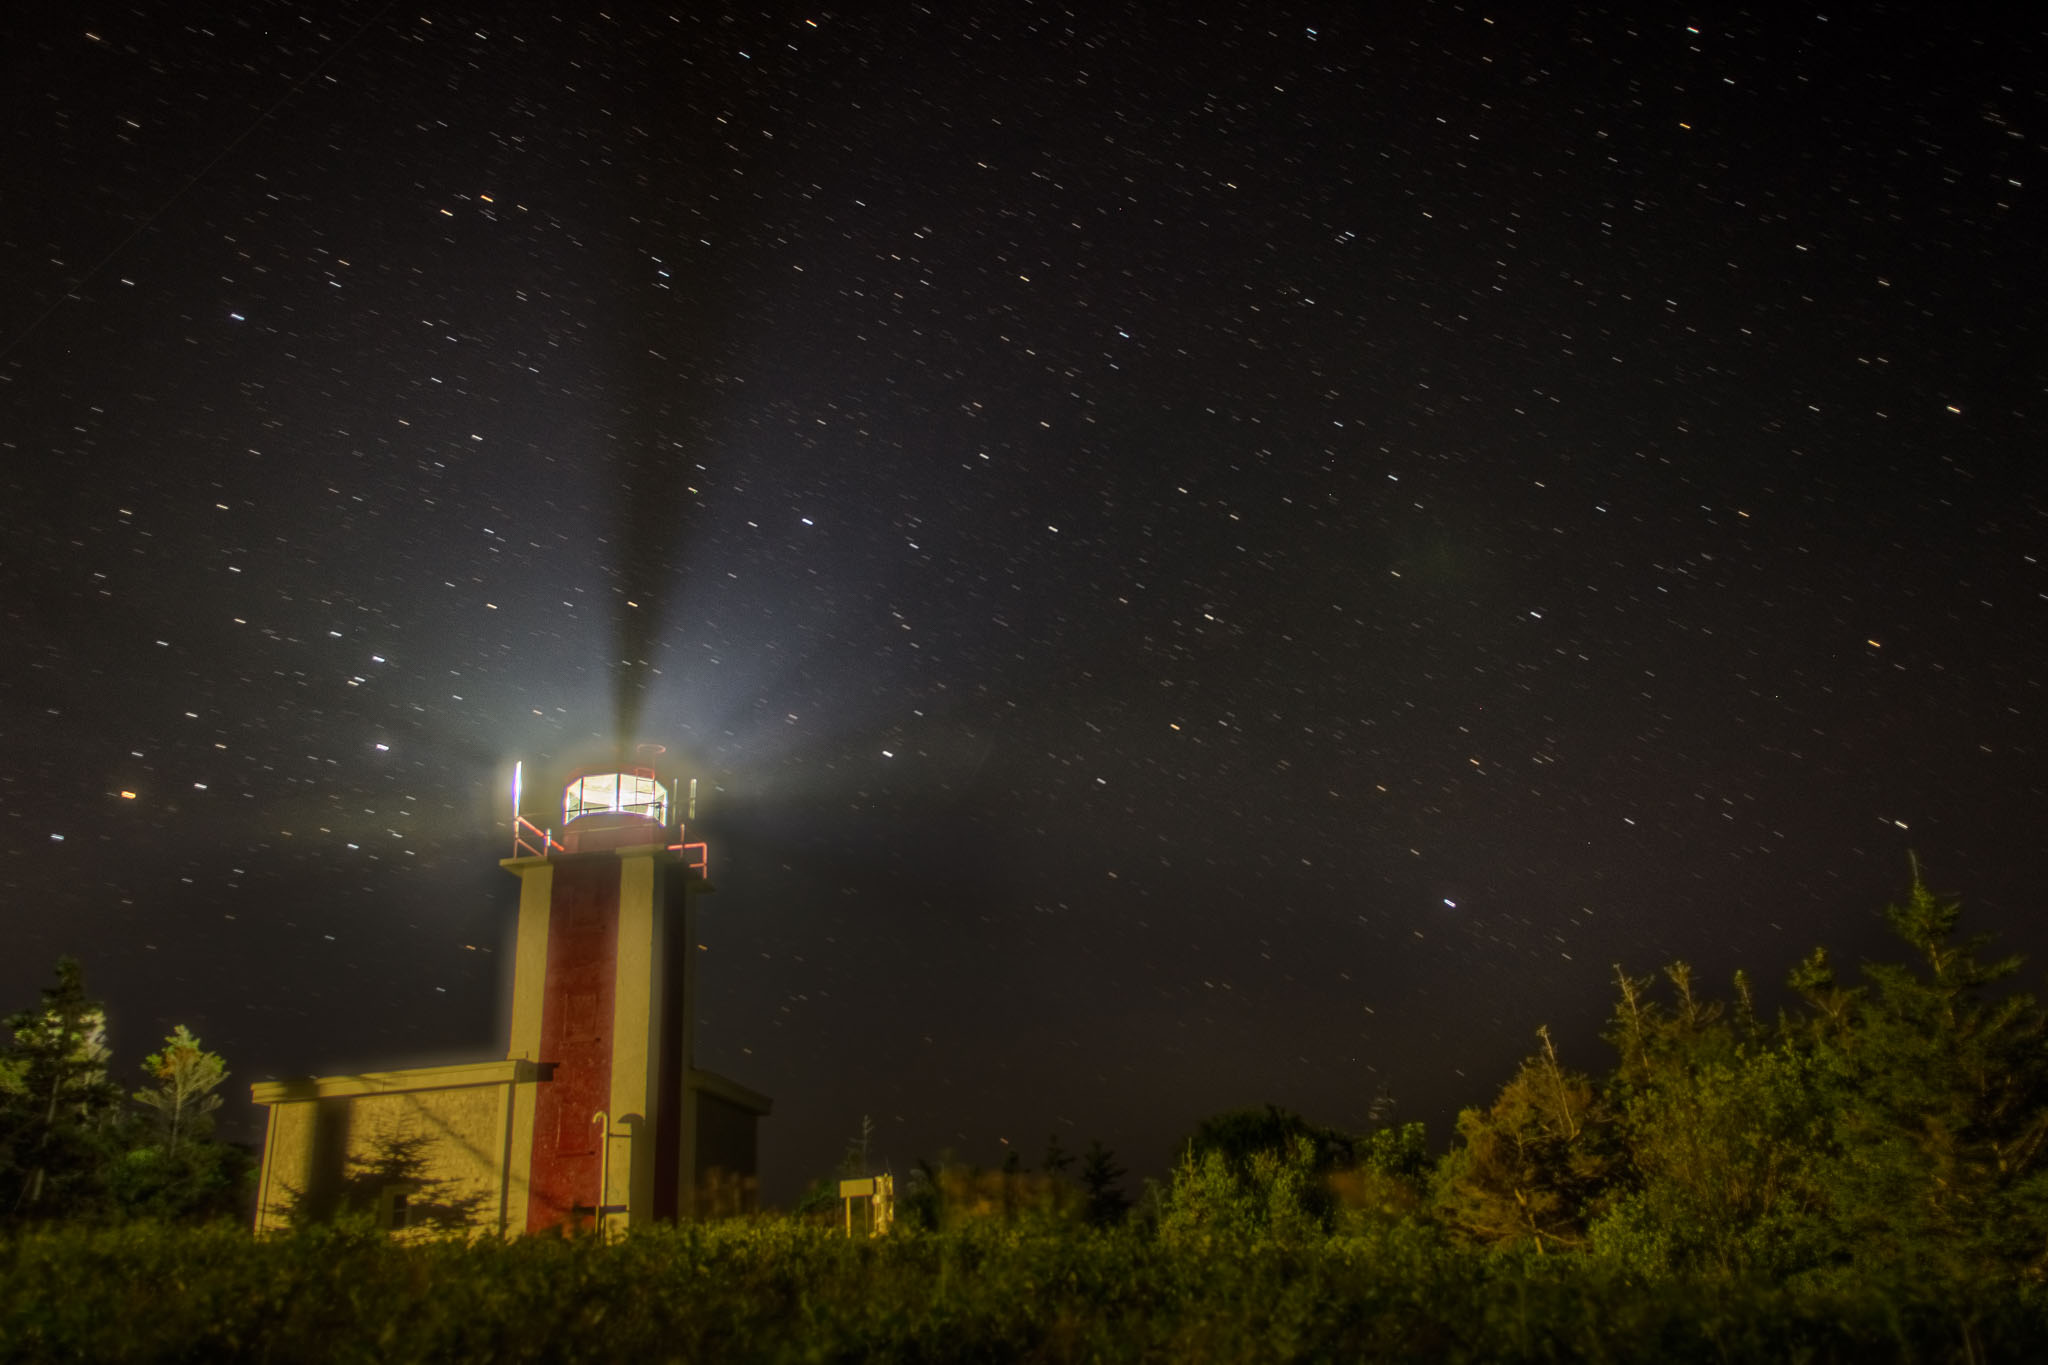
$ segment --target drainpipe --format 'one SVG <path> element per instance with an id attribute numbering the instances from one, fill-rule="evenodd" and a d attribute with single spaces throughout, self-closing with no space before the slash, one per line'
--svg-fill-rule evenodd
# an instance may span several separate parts
<path id="1" fill-rule="evenodd" d="M 597 1196 L 594 1207 L 596 1227 L 601 1240 L 608 1240 L 608 1226 L 605 1220 L 609 1178 L 609 1166 L 610 1118 L 606 1110 L 598 1110 L 593 1116 L 591 1122 L 600 1126 L 600 1167 Z"/>

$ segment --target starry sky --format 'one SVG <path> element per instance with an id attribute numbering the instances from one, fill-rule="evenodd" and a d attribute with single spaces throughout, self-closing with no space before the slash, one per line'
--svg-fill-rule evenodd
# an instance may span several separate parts
<path id="1" fill-rule="evenodd" d="M 234 1082 L 501 1053 L 512 764 L 540 774 L 642 740 L 701 781 L 716 891 L 701 914 L 699 1061 L 776 1097 L 763 1137 L 765 1193 L 786 1203 L 869 1116 L 889 1162 L 1107 1141 L 1138 1174 L 1158 1173 L 1200 1115 L 1271 1100 L 1337 1125 L 1450 1116 L 1489 1096 L 1546 1022 L 1588 1070 L 1615 963 L 1777 979 L 1816 942 L 1850 962 L 1888 952 L 1878 911 L 1906 885 L 1909 850 L 2007 946 L 2040 954 L 2048 482 L 2043 476 L 2045 40 L 1915 5 L 1712 18 L 1636 7 L 1242 6 L 881 5 L 874 10 L 255 2 L 72 7 L 8 45 L 0 229 L 0 1007 L 25 1006 L 66 951 L 110 1004 L 123 1069 L 181 1021 L 227 1056 Z"/>

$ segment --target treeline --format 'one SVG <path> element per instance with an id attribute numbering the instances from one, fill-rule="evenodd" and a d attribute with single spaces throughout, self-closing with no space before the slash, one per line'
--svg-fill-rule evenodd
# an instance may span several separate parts
<path id="1" fill-rule="evenodd" d="M 150 1060 L 159 1098 L 129 1110 L 82 1098 L 105 1077 L 100 1027 L 74 979 L 7 1026 L 5 1188 L 11 1201 L 37 1189 L 0 1243 L 0 1360 L 584 1359 L 1121 1361 L 1520 1360 L 2038 1360 L 2048 1335 L 2048 1012 L 2013 982 L 2019 963 L 1958 932 L 1958 905 L 1917 880 L 1888 915 L 1904 958 L 1843 980 L 1821 951 L 1789 973 L 1796 1003 L 1766 1019 L 1742 975 L 1717 994 L 1676 963 L 1654 978 L 1616 971 L 1605 1070 L 1581 1070 L 1539 1029 L 1535 1048 L 1488 1104 L 1464 1110 L 1442 1155 L 1414 1123 L 1349 1134 L 1271 1107 L 1221 1114 L 1200 1124 L 1170 1175 L 1127 1199 L 1115 1155 L 1097 1142 L 1078 1159 L 1052 1143 L 1037 1170 L 925 1161 L 899 1174 L 897 1227 L 876 1240 L 841 1235 L 834 1181 L 797 1213 L 636 1230 L 616 1243 L 585 1236 L 394 1241 L 359 1218 L 261 1239 L 230 1225 L 186 1229 L 122 1216 L 121 1180 L 166 1165 L 173 1141 L 202 1143 L 203 1105 L 164 1096 L 174 1048 Z M 838 1175 L 874 1174 L 865 1130 Z M 97 1224 L 60 1220 L 65 1207 L 102 1209 Z M 211 1092 L 199 1061 L 185 1094 Z M 50 1095 L 70 1128 L 50 1127 Z"/>
<path id="2" fill-rule="evenodd" d="M 1959 902 L 1929 891 L 1916 875 L 1906 899 L 1885 912 L 1907 961 L 1863 966 L 1858 984 L 1844 983 L 1824 950 L 1815 950 L 1788 975 L 1798 1006 L 1772 1019 L 1760 1018 L 1748 979 L 1738 972 L 1725 999 L 1709 997 L 1682 962 L 1653 979 L 1618 971 L 1607 1039 L 1615 1060 L 1599 1077 L 1566 1066 L 1546 1035 L 1490 1105 L 1461 1113 L 1452 1150 L 1427 1176 L 1427 1214 L 1460 1241 L 1493 1248 L 1598 1256 L 1643 1276 L 1802 1278 L 1851 1286 L 1897 1284 L 1968 1297 L 2042 1279 L 2048 1256 L 2048 1017 L 2033 995 L 2007 988 L 2020 959 L 1983 957 L 1986 939 L 1958 935 Z"/>
<path id="3" fill-rule="evenodd" d="M 135 1219 L 173 1223 L 245 1218 L 254 1160 L 245 1148 L 214 1139 L 212 1114 L 222 1101 L 215 1092 L 228 1075 L 223 1061 L 180 1024 L 142 1064 L 145 1086 L 130 1093 L 108 1074 L 107 1011 L 87 994 L 79 962 L 61 958 L 54 985 L 43 990 L 41 1005 L 6 1017 L 0 1042 L 0 1229 L 56 1221 L 96 1224 Z"/>
<path id="4" fill-rule="evenodd" d="M 1168 1180 L 1148 1183 L 1131 1216 L 1140 1233 L 1182 1248 L 1264 1241 L 1303 1247 L 1333 1237 L 1398 1234 L 1472 1250 L 1592 1263 L 1647 1280 L 1798 1282 L 1866 1291 L 1877 1283 L 1972 1299 L 2042 1282 L 2048 1270 L 2048 1014 L 2031 994 L 2010 989 L 2019 959 L 1983 956 L 1986 940 L 1958 934 L 1959 902 L 1931 892 L 1916 876 L 1905 900 L 1885 912 L 1907 960 L 1863 966 L 1856 984 L 1844 982 L 1822 949 L 1790 971 L 1796 1006 L 1765 1019 L 1743 973 L 1717 998 L 1680 962 L 1651 978 L 1617 969 L 1607 1039 L 1613 1062 L 1599 1075 L 1573 1066 L 1538 1028 L 1535 1048 L 1489 1104 L 1462 1111 L 1447 1154 L 1433 1156 L 1417 1123 L 1351 1135 L 1273 1108 L 1222 1114 L 1200 1125 Z M 905 1224 L 940 1229 L 974 1216 L 1113 1224 L 1126 1213 L 1112 1156 L 1097 1143 L 1077 1183 L 1056 1143 L 1040 1172 L 1013 1161 L 1000 1172 L 922 1161 L 899 1182 Z"/>

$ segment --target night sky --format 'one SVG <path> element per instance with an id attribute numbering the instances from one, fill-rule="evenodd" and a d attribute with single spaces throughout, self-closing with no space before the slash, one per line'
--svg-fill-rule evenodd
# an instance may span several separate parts
<path id="1" fill-rule="evenodd" d="M 1907 884 L 1909 851 L 2007 947 L 2048 951 L 2037 881 L 2048 796 L 2048 480 L 2042 473 L 2048 40 L 1927 5 L 1721 19 L 1639 7 L 1288 6 L 933 5 L 866 12 L 427 3 L 84 5 L 7 43 L 0 251 L 0 1010 L 24 1007 L 68 951 L 112 1008 L 120 1075 L 180 1021 L 229 1059 L 231 1136 L 253 1136 L 252 1080 L 502 1054 L 511 765 L 538 775 L 642 739 L 709 783 L 698 1062 L 769 1093 L 764 1190 L 785 1203 L 869 1115 L 894 1168 L 945 1149 L 982 1164 L 1102 1137 L 1138 1174 L 1156 1174 L 1200 1115 L 1270 1100 L 1342 1126 L 1421 1118 L 1442 1142 L 1456 1106 L 1485 1101 L 1548 1022 L 1572 1063 L 1598 1071 L 1610 975 L 1684 958 L 1717 984 L 1742 965 L 1770 984 L 1817 942 L 1851 962 L 1889 952 L 1879 910 Z"/>

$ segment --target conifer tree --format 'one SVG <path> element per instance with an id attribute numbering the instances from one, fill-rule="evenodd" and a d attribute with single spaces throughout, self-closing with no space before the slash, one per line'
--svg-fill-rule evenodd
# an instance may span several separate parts
<path id="1" fill-rule="evenodd" d="M 1830 1167 L 1829 1194 L 1845 1254 L 1860 1265 L 1882 1264 L 1920 1279 L 1983 1286 L 2020 1271 L 2040 1275 L 2048 1248 L 2048 1018 L 2032 995 L 2002 989 L 2019 968 L 2018 958 L 1979 959 L 1985 938 L 1957 936 L 1960 902 L 1930 891 L 1916 868 L 1907 899 L 1886 912 L 1891 927 L 1917 960 L 1913 965 L 1866 965 L 1867 990 L 1855 994 L 1830 1015 L 1845 1021 L 1826 1038 L 1823 1057 L 1842 1077 L 1848 1094 L 1837 1128 L 1841 1151 Z M 1807 979 L 1808 989 L 1832 990 Z"/>
<path id="2" fill-rule="evenodd" d="M 186 1026 L 180 1025 L 165 1040 L 165 1047 L 143 1059 L 142 1070 L 157 1083 L 131 1096 L 149 1113 L 125 1157 L 109 1169 L 109 1186 L 115 1202 L 127 1216 L 182 1221 L 241 1216 L 243 1187 L 253 1172 L 253 1160 L 245 1149 L 212 1140 L 212 1115 L 222 1102 L 215 1091 L 228 1075 L 223 1058 L 206 1050 Z"/>
<path id="3" fill-rule="evenodd" d="M 214 1092 L 228 1075 L 222 1057 L 206 1051 L 182 1023 L 166 1038 L 163 1049 L 144 1058 L 143 1070 L 158 1082 L 155 1087 L 138 1091 L 132 1097 L 153 1113 L 162 1145 L 168 1154 L 177 1155 L 183 1145 L 206 1139 L 212 1128 L 211 1116 L 223 1100 Z"/>
<path id="4" fill-rule="evenodd" d="M 90 1216 L 104 1212 L 104 1171 L 117 1139 L 122 1092 L 107 1076 L 106 1016 L 103 1007 L 86 995 L 82 968 L 75 958 L 59 959 L 56 984 L 43 990 L 42 1006 L 9 1016 L 4 1025 L 10 1037 L 4 1093 L 0 1093 L 0 1217 L 19 1219 Z"/>
<path id="5" fill-rule="evenodd" d="M 1105 1227 L 1120 1222 L 1130 1207 L 1130 1201 L 1120 1186 L 1126 1171 L 1115 1160 L 1112 1152 L 1098 1139 L 1092 1141 L 1083 1159 L 1081 1182 L 1086 1195 L 1084 1218 L 1092 1226 Z"/>
<path id="6" fill-rule="evenodd" d="M 1610 1116 L 1590 1078 L 1562 1067 L 1546 1026 L 1538 1030 L 1541 1051 L 1525 1060 L 1490 1108 L 1463 1110 L 1457 1122 L 1458 1143 L 1438 1169 L 1436 1208 L 1443 1221 L 1472 1240 L 1496 1246 L 1530 1245 L 1538 1254 L 1585 1245 L 1588 1223 L 1597 1213 L 1613 1164 Z"/>

